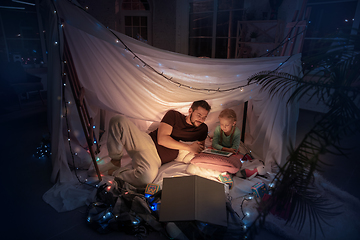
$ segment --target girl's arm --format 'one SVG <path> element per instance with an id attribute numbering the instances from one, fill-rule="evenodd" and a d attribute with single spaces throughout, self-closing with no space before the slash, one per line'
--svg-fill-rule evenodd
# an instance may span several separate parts
<path id="1" fill-rule="evenodd" d="M 221 130 L 220 126 L 217 126 L 215 129 L 213 138 L 212 142 L 212 146 L 213 148 L 218 150 L 222 150 L 223 146 L 222 147 L 219 143 L 220 137 L 220 128 Z"/>
<path id="2" fill-rule="evenodd" d="M 236 127 L 233 138 L 233 143 L 231 148 L 236 150 L 236 152 L 239 148 L 241 139 L 240 140 L 241 136 L 241 131 Z"/>

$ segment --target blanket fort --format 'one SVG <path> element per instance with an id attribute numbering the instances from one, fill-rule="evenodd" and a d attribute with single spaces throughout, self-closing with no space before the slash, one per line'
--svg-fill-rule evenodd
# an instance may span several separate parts
<path id="1" fill-rule="evenodd" d="M 49 51 L 48 82 L 49 102 L 49 117 L 51 134 L 53 170 L 52 177 L 55 186 L 44 195 L 44 199 L 59 211 L 71 210 L 86 202 L 87 194 L 77 190 L 75 197 L 70 191 L 78 181 L 74 174 L 73 169 L 85 170 L 91 167 L 92 163 L 86 148 L 86 141 L 81 129 L 81 126 L 66 76 L 64 78 L 63 46 L 65 34 L 80 83 L 85 91 L 85 96 L 94 125 L 95 136 L 102 136 L 96 139 L 101 152 L 96 156 L 102 161 L 107 161 L 107 152 L 106 145 L 108 120 L 117 113 L 127 116 L 142 130 L 147 131 L 154 123 L 158 123 L 167 110 L 174 109 L 186 114 L 191 103 L 201 99 L 205 100 L 211 105 L 212 109 L 206 121 L 211 136 L 218 122 L 218 113 L 225 108 L 232 108 L 237 112 L 238 119 L 242 119 L 244 102 L 248 102 L 247 123 L 245 145 L 264 161 L 269 172 L 273 163 L 283 164 L 287 156 L 287 143 L 294 140 L 298 114 L 298 104 L 286 104 L 286 98 L 270 97 L 268 93 L 259 91 L 260 87 L 255 84 L 247 85 L 247 79 L 258 71 L 275 70 L 296 75 L 301 75 L 300 54 L 289 57 L 270 57 L 243 59 L 203 59 L 157 49 L 117 32 L 108 29 L 72 2 L 65 0 L 43 2 L 44 14 L 48 19 L 46 29 Z"/>

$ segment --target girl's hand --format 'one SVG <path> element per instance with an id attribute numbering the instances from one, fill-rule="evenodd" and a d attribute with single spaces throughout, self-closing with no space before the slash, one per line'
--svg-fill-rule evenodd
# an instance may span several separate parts
<path id="1" fill-rule="evenodd" d="M 235 149 L 223 147 L 221 150 L 223 151 L 230 152 L 234 154 L 236 154 L 237 150 Z"/>

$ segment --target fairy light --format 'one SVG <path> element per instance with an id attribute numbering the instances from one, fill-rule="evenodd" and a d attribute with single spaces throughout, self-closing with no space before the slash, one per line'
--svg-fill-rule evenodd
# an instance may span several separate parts
<path id="1" fill-rule="evenodd" d="M 90 183 L 88 183 L 88 179 L 87 178 L 83 181 L 81 180 L 81 176 L 79 176 L 77 172 L 79 169 L 79 168 L 75 166 L 75 160 L 74 156 L 76 156 L 79 154 L 78 153 L 73 151 L 72 147 L 71 138 L 70 134 L 71 132 L 69 125 L 68 114 L 68 105 L 71 104 L 71 101 L 66 101 L 65 97 L 65 93 L 66 93 L 65 89 L 67 86 L 67 85 L 64 81 L 63 86 L 64 89 L 63 94 L 63 100 L 65 107 L 65 114 L 60 115 L 65 119 L 67 130 L 67 137 L 69 148 L 71 154 L 74 172 L 76 177 L 81 184 L 85 184 L 90 186 L 93 187 L 98 188 L 98 185 L 94 185 Z M 67 76 L 66 72 L 63 72 L 62 77 L 66 77 Z M 97 143 L 96 139 L 94 139 L 94 143 L 96 144 Z M 95 125 L 93 125 L 92 128 L 95 129 Z M 66 63 L 66 61 L 62 61 L 65 63 Z"/>
<path id="2" fill-rule="evenodd" d="M 138 60 L 142 63 L 143 67 L 147 67 L 151 70 L 164 78 L 170 82 L 178 86 L 178 87 L 187 88 L 194 91 L 204 91 L 209 93 L 214 92 L 226 92 L 231 91 L 245 87 L 253 84 L 255 83 L 249 83 L 231 88 L 224 89 L 216 88 L 218 89 L 203 88 L 199 88 L 181 83 L 176 81 L 171 77 L 164 75 L 164 72 L 160 72 L 152 67 L 135 54 L 111 29 L 108 30 L 117 38 L 117 40 L 123 44 L 125 53 L 126 52 L 130 52 L 133 56 L 133 60 L 137 59 Z M 161 67 L 163 66 L 162 63 L 158 63 L 158 66 Z M 135 65 L 138 67 L 141 65 L 137 64 Z M 206 79 L 210 76 L 205 76 Z M 241 75 L 237 75 L 235 76 L 239 76 Z"/>

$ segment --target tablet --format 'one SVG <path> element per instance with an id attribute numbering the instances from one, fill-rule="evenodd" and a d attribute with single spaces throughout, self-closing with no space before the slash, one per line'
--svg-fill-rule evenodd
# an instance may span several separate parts
<path id="1" fill-rule="evenodd" d="M 218 150 L 214 149 L 210 149 L 208 148 L 204 150 L 201 152 L 212 154 L 223 156 L 224 156 L 228 157 L 232 155 L 234 153 Z"/>

